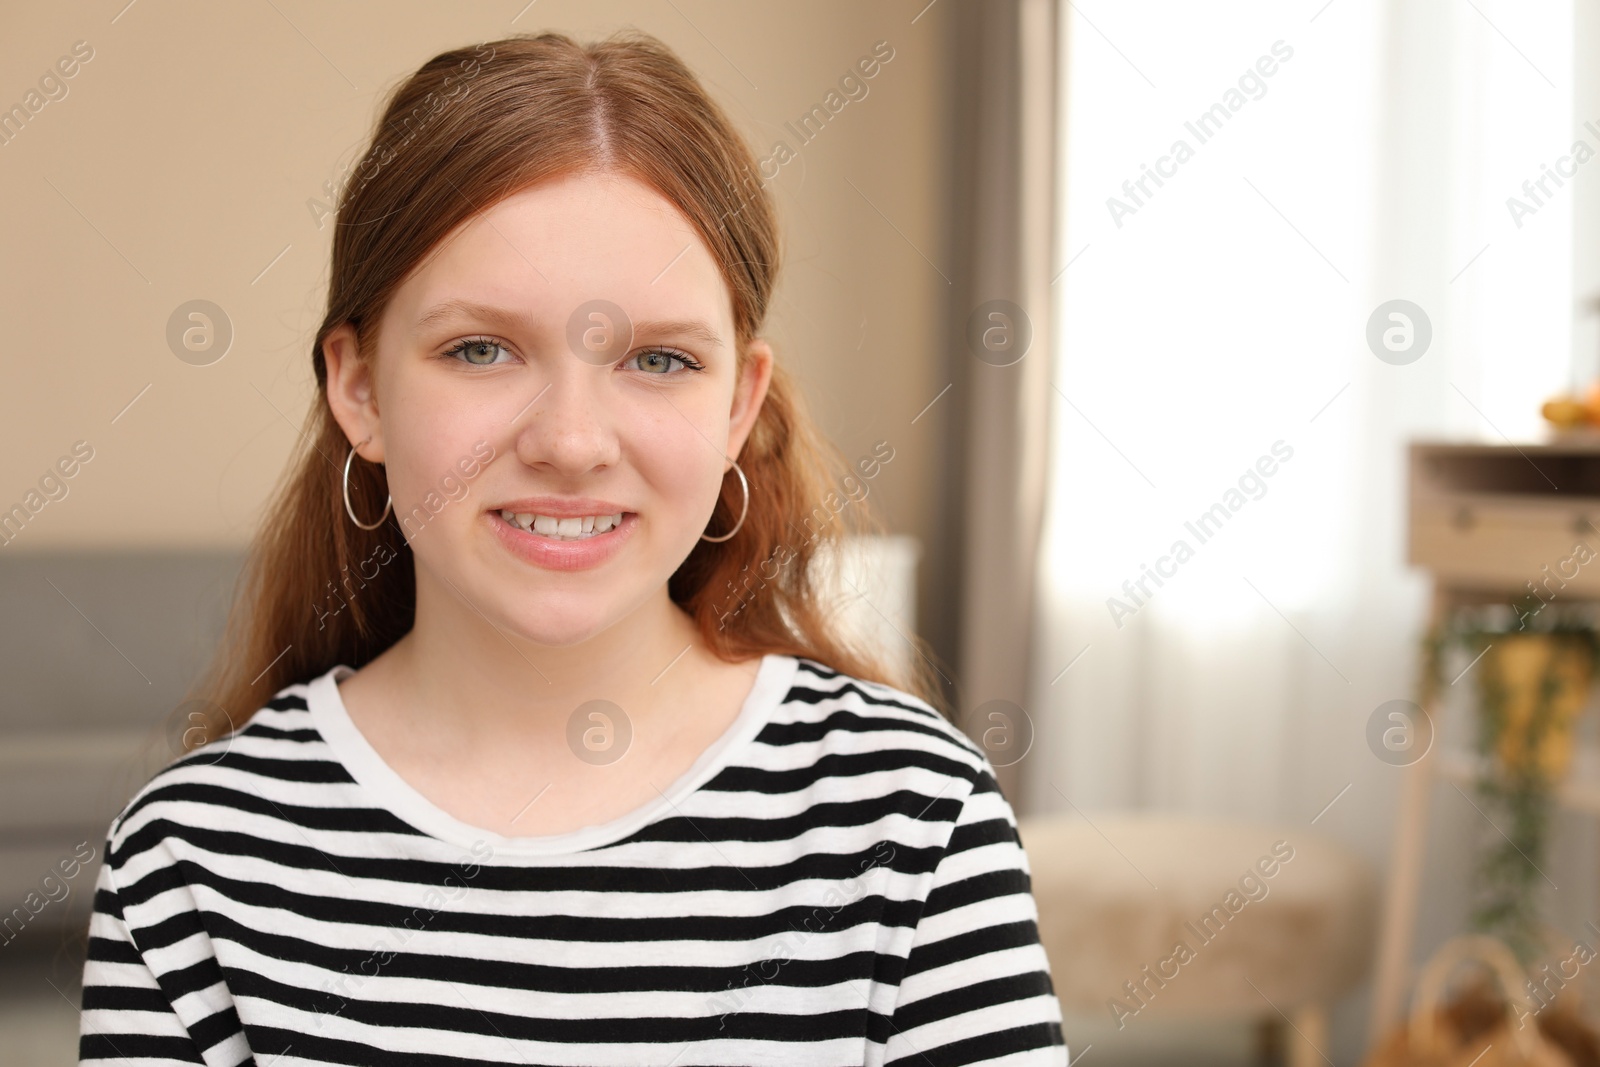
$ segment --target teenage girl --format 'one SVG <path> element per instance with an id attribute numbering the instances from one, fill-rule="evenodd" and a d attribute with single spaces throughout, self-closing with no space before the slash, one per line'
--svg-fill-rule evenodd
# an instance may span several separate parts
<path id="1" fill-rule="evenodd" d="M 654 37 L 630 32 L 587 47 L 551 32 L 441 53 L 400 84 L 338 202 L 327 311 L 311 352 L 317 390 L 299 454 L 253 545 L 239 599 L 181 755 L 146 783 L 110 824 L 89 933 L 80 1046 L 82 1062 L 248 1064 L 1066 1064 L 1066 1049 L 1016 824 L 983 751 L 939 713 L 933 686 L 894 678 L 839 633 L 810 564 L 862 507 L 841 504 L 891 451 L 846 466 L 823 443 L 761 332 L 781 261 L 774 209 L 746 145 L 685 65 Z"/>

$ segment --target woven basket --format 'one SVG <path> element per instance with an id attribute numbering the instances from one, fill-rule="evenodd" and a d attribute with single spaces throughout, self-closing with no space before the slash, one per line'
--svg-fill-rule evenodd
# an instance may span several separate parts
<path id="1" fill-rule="evenodd" d="M 1538 1025 L 1519 1022 L 1519 1005 L 1531 1013 L 1536 1006 L 1526 1002 L 1524 987 L 1527 975 L 1509 949 L 1499 940 L 1481 935 L 1464 935 L 1447 941 L 1429 961 L 1420 974 L 1412 1016 L 1373 1051 L 1362 1067 L 1576 1067 L 1572 1058 L 1542 1034 Z M 1468 960 L 1485 964 L 1502 994 L 1497 999 L 1474 994 L 1446 1007 L 1440 1006 L 1446 983 L 1454 969 Z"/>

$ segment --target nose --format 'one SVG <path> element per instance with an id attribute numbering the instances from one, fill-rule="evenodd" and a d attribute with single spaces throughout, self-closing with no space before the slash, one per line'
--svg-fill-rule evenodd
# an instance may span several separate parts
<path id="1" fill-rule="evenodd" d="M 527 466 L 563 476 L 578 477 L 596 469 L 615 465 L 621 453 L 617 430 L 618 415 L 607 389 L 609 367 L 595 367 L 575 358 L 563 359 L 542 391 L 514 421 L 515 453 Z"/>

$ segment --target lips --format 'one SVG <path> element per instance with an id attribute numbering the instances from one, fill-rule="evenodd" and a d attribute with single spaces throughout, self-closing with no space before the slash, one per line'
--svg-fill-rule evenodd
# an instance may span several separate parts
<path id="1" fill-rule="evenodd" d="M 506 520 L 498 509 L 484 512 L 483 519 L 490 525 L 494 535 L 504 548 L 521 561 L 546 570 L 571 572 L 598 567 L 617 553 L 631 536 L 640 521 L 637 513 L 622 510 L 620 522 L 601 532 L 582 531 L 583 515 L 569 515 L 557 520 L 552 516 L 544 520 L 566 523 L 570 529 L 572 523 L 579 523 L 578 537 L 547 536 L 536 529 L 526 529 L 518 522 Z"/>

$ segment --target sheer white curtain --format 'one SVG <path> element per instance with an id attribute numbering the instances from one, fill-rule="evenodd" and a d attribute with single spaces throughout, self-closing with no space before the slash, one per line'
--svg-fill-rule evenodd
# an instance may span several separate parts
<path id="1" fill-rule="evenodd" d="M 1397 777 L 1366 750 L 1364 724 L 1378 703 L 1411 695 L 1426 585 L 1404 562 L 1404 443 L 1419 436 L 1525 439 L 1539 433 L 1538 404 L 1568 380 L 1573 313 L 1570 179 L 1517 225 L 1506 203 L 1581 138 L 1600 149 L 1600 139 L 1573 120 L 1571 1 L 1519 5 L 1508 0 L 1345 0 L 1217 5 L 1074 0 L 1065 16 L 1063 224 L 1058 236 L 1051 480 L 1030 710 L 1038 735 L 1025 780 L 1027 810 L 1159 809 L 1304 823 L 1352 784 L 1316 827 L 1385 862 Z M 1419 304 L 1432 325 L 1430 346 L 1404 366 L 1379 360 L 1365 340 L 1373 309 L 1395 298 Z"/>

